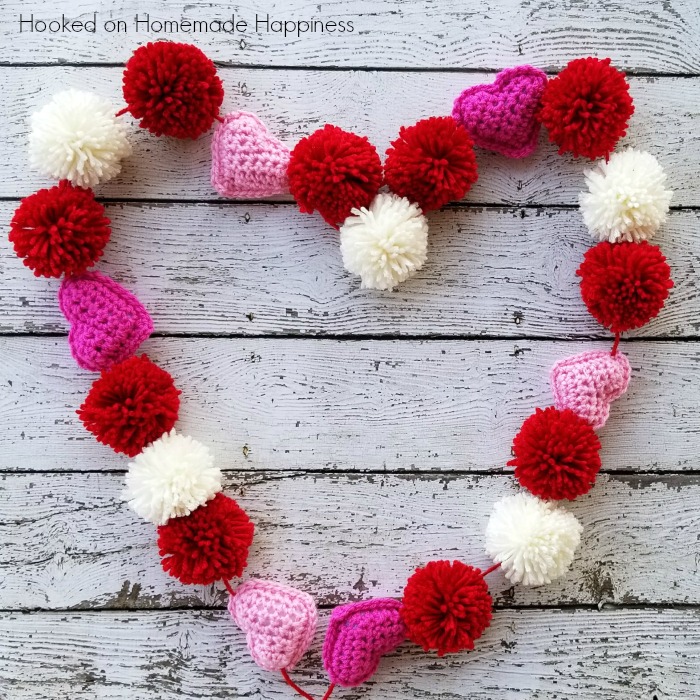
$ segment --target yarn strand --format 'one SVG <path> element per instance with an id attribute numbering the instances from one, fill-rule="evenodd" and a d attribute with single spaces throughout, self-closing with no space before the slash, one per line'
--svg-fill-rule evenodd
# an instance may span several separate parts
<path id="1" fill-rule="evenodd" d="M 335 683 L 331 683 L 328 688 L 325 694 L 324 695 L 322 700 L 329 700 L 330 697 L 335 687 Z"/>
<path id="2" fill-rule="evenodd" d="M 490 567 L 486 570 L 482 572 L 482 578 L 493 572 L 501 567 L 501 563 L 499 562 Z"/>
<path id="3" fill-rule="evenodd" d="M 286 683 L 296 692 L 302 697 L 308 700 L 315 700 L 313 697 L 297 685 L 291 678 L 285 668 L 281 669 L 281 673 Z"/>
<path id="4" fill-rule="evenodd" d="M 222 580 L 227 590 L 231 596 L 235 596 L 236 595 L 236 591 L 235 590 L 231 585 L 230 581 L 229 580 L 224 578 Z"/>
<path id="5" fill-rule="evenodd" d="M 618 332 L 615 336 L 614 342 L 611 350 L 611 354 L 612 356 L 616 356 L 617 354 L 620 341 L 620 333 Z"/>

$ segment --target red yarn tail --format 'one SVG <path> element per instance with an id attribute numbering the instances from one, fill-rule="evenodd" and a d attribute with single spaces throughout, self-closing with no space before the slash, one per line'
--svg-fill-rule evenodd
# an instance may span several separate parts
<path id="1" fill-rule="evenodd" d="M 299 687 L 290 677 L 286 669 L 281 669 L 281 673 L 286 683 L 296 692 L 302 697 L 308 700 L 315 700 L 312 696 Z"/>
<path id="2" fill-rule="evenodd" d="M 231 596 L 235 596 L 236 595 L 236 591 L 235 590 L 231 585 L 230 581 L 229 580 L 224 578 L 223 582 L 227 590 Z"/>
<path id="3" fill-rule="evenodd" d="M 219 121 L 220 123 L 224 123 L 224 119 L 219 115 L 217 114 L 215 117 L 215 119 Z"/>
<path id="4" fill-rule="evenodd" d="M 482 577 L 484 577 L 501 567 L 501 563 L 497 563 L 490 567 L 486 570 L 481 573 Z"/>
<path id="5" fill-rule="evenodd" d="M 118 117 L 119 117 L 128 112 L 129 111 L 129 107 L 128 106 L 117 112 L 115 116 Z"/>
<path id="6" fill-rule="evenodd" d="M 325 694 L 324 695 L 322 700 L 329 700 L 330 697 L 335 687 L 335 683 L 331 683 L 328 688 Z"/>
<path id="7" fill-rule="evenodd" d="M 618 348 L 620 341 L 620 333 L 615 334 L 615 338 L 611 351 L 611 355 L 614 356 L 617 354 Z"/>

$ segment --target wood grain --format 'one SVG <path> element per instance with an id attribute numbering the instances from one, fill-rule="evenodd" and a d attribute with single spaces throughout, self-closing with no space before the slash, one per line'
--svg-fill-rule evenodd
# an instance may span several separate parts
<path id="1" fill-rule="evenodd" d="M 576 352 L 607 346 L 596 342 L 478 341 L 338 341 L 206 338 L 202 339 L 152 339 L 142 348 L 173 375 L 183 394 L 179 429 L 210 444 L 224 469 L 275 470 L 447 471 L 478 472 L 505 469 L 514 435 L 533 408 L 552 404 L 547 374 L 553 362 Z M 0 386 L 6 387 L 0 397 L 0 465 L 3 470 L 124 470 L 126 461 L 95 441 L 75 415 L 95 376 L 77 368 L 69 354 L 66 339 L 1 338 Z M 698 343 L 622 343 L 634 370 L 629 392 L 613 406 L 610 420 L 601 433 L 603 465 L 607 471 L 673 471 L 697 469 L 700 450 L 700 415 L 697 402 Z"/>
<path id="2" fill-rule="evenodd" d="M 368 136 L 382 154 L 403 125 L 409 125 L 424 117 L 450 113 L 454 98 L 468 86 L 493 80 L 494 74 L 412 72 L 235 69 L 220 70 L 226 91 L 225 111 L 241 109 L 257 113 L 290 148 L 302 137 L 329 122 Z M 635 109 L 626 139 L 620 143 L 651 151 L 667 170 L 675 206 L 700 206 L 700 195 L 695 181 L 700 167 L 700 77 L 629 78 Z M 121 68 L 14 67 L 0 69 L 0 80 L 8 87 L 0 95 L 0 107 L 7 115 L 6 130 L 0 144 L 0 196 L 19 197 L 47 185 L 47 179 L 18 164 L 26 163 L 27 119 L 34 110 L 45 104 L 56 91 L 70 87 L 93 90 L 121 105 Z M 210 183 L 210 134 L 194 142 L 155 138 L 132 124 L 133 156 L 125 161 L 121 176 L 99 188 L 98 195 L 115 198 L 213 200 L 218 198 Z M 579 191 L 584 187 L 583 172 L 591 163 L 559 155 L 542 132 L 537 153 L 518 161 L 477 150 L 480 178 L 466 198 L 471 203 L 577 204 Z"/>
<path id="3" fill-rule="evenodd" d="M 484 551 L 484 530 L 495 501 L 518 490 L 511 477 L 463 475 L 371 475 L 229 472 L 225 490 L 245 508 L 257 527 L 247 574 L 285 581 L 314 595 L 320 605 L 334 605 L 353 600 L 385 596 L 400 597 L 406 580 L 414 568 L 432 559 L 458 559 L 485 569 L 490 563 Z M 154 609 L 222 605 L 225 594 L 223 586 L 183 586 L 160 569 L 154 526 L 144 522 L 121 500 L 123 474 L 5 475 L 0 482 L 0 573 L 0 609 Z M 590 494 L 565 507 L 578 517 L 585 528 L 577 558 L 565 580 L 538 588 L 513 587 L 499 571 L 488 577 L 496 605 L 687 604 L 700 604 L 700 582 L 696 574 L 700 553 L 697 537 L 697 504 L 700 499 L 699 476 L 602 476 Z"/>
<path id="4" fill-rule="evenodd" d="M 114 204 L 107 207 L 115 231 L 98 268 L 135 292 L 153 315 L 157 333 L 184 334 L 404 335 L 570 337 L 608 335 L 588 313 L 581 300 L 575 272 L 592 242 L 578 212 L 557 210 L 456 208 L 430 214 L 430 255 L 424 269 L 393 293 L 360 289 L 360 279 L 344 271 L 336 235 L 319 218 L 301 214 L 289 205 Z M 677 284 L 660 316 L 635 334 L 643 336 L 697 336 L 700 328 L 696 273 L 700 257 L 700 211 L 673 212 L 658 241 L 669 260 Z M 3 282 L 0 298 L 0 333 L 66 332 L 66 323 L 56 304 L 57 281 L 33 277 L 14 254 L 7 239 L 0 243 L 0 270 Z M 13 213 L 14 203 L 0 203 L 0 228 L 5 228 Z"/>
<path id="5" fill-rule="evenodd" d="M 86 62 L 124 62 L 136 45 L 152 39 L 167 38 L 197 43 L 215 61 L 234 64 L 313 66 L 354 66 L 462 68 L 495 68 L 516 63 L 529 63 L 556 70 L 572 58 L 593 53 L 610 57 L 627 70 L 694 72 L 700 71 L 700 10 L 695 0 L 620 0 L 614 3 L 533 3 L 526 0 L 476 1 L 467 5 L 457 0 L 444 0 L 436 5 L 428 0 L 406 3 L 395 0 L 332 0 L 317 6 L 297 0 L 281 3 L 270 0 L 216 7 L 206 0 L 175 0 L 165 6 L 155 0 L 120 0 L 108 6 L 77 0 L 54 10 L 49 6 L 28 6 L 20 0 L 5 0 L 0 20 L 4 61 L 37 63 Z M 37 18 L 57 18 L 64 9 L 70 18 L 92 19 L 92 12 L 99 11 L 99 19 L 127 20 L 129 33 L 19 34 L 18 14 L 34 12 Z M 228 19 L 232 13 L 251 24 L 244 34 L 207 33 L 187 34 L 160 34 L 137 30 L 131 21 L 137 13 L 155 20 L 195 20 Z M 300 37 L 255 31 L 255 13 L 282 20 L 349 20 L 355 23 L 354 33 L 307 33 Z"/>
<path id="6" fill-rule="evenodd" d="M 382 661 L 376 676 L 362 688 L 336 691 L 342 700 L 393 700 L 443 698 L 470 700 L 563 700 L 629 700 L 633 699 L 694 700 L 700 692 L 695 653 L 700 643 L 700 622 L 698 610 L 642 609 L 627 611 L 608 609 L 600 610 L 509 610 L 496 612 L 493 622 L 473 651 L 439 659 L 407 643 Z M 243 638 L 225 611 L 0 614 L 0 693 L 13 700 L 79 700 L 135 698 L 150 700 L 250 697 L 259 700 L 280 700 L 292 697 L 280 677 L 261 670 L 250 661 Z M 319 654 L 327 618 L 325 611 L 313 647 L 293 676 L 318 698 L 327 686 Z"/>

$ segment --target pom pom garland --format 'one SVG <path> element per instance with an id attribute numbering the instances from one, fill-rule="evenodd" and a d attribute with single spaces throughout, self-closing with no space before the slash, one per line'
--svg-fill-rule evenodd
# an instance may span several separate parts
<path id="1" fill-rule="evenodd" d="M 670 268 L 659 248 L 646 242 L 612 244 L 608 242 L 602 242 L 587 251 L 577 273 L 581 278 L 580 288 L 583 300 L 590 313 L 601 324 L 616 334 L 643 326 L 660 312 L 673 285 Z"/>
<path id="2" fill-rule="evenodd" d="M 340 245 L 344 266 L 348 271 L 361 277 L 361 287 L 382 290 L 392 289 L 421 269 L 427 257 L 428 233 L 428 224 L 419 207 L 406 199 L 393 194 L 378 194 L 369 208 L 354 209 L 340 229 Z"/>
<path id="3" fill-rule="evenodd" d="M 290 191 L 296 200 L 301 212 L 312 213 L 317 210 L 328 224 L 336 228 L 348 217 L 353 209 L 369 206 L 382 184 L 383 177 L 380 158 L 374 146 L 367 139 L 328 124 L 309 136 L 301 139 L 292 151 L 287 172 Z"/>
<path id="4" fill-rule="evenodd" d="M 49 177 L 60 180 L 65 179 L 80 187 L 93 187 L 114 177 L 121 171 L 121 160 L 131 154 L 131 146 L 127 140 L 125 128 L 114 115 L 115 110 L 108 101 L 92 93 L 74 89 L 69 89 L 55 95 L 49 103 L 31 116 L 31 132 L 29 138 L 29 153 L 31 167 Z"/>
<path id="5" fill-rule="evenodd" d="M 634 107 L 625 75 L 613 67 L 609 58 L 603 59 L 588 57 L 571 61 L 555 78 L 549 80 L 542 95 L 539 119 L 548 131 L 550 141 L 558 145 L 560 154 L 571 152 L 574 157 L 582 156 L 592 160 L 609 156 L 619 139 L 625 135 L 629 120 L 634 111 Z"/>
<path id="6" fill-rule="evenodd" d="M 435 649 L 439 655 L 473 649 L 475 640 L 480 637 L 492 620 L 492 600 L 480 570 L 457 561 L 431 561 L 424 567 L 417 569 L 409 579 L 404 591 L 401 616 L 406 627 L 408 638 L 426 651 Z"/>
<path id="7" fill-rule="evenodd" d="M 594 483 L 601 466 L 599 452 L 601 445 L 591 425 L 568 408 L 561 412 L 552 406 L 543 410 L 538 408 L 523 424 L 513 443 L 514 458 L 507 465 L 515 467 L 515 476 L 523 487 L 535 495 L 545 499 L 573 499 L 588 492 Z"/>
<path id="8" fill-rule="evenodd" d="M 52 277 L 81 274 L 101 257 L 105 246 L 109 240 L 111 232 L 109 219 L 105 216 L 104 207 L 95 201 L 92 191 L 74 186 L 66 179 L 50 189 L 42 189 L 23 199 L 13 216 L 9 238 L 17 254 L 36 276 Z"/>
<path id="9" fill-rule="evenodd" d="M 462 199 L 477 179 L 477 167 L 472 141 L 466 129 L 451 117 L 432 117 L 420 121 L 412 127 L 400 127 L 399 136 L 387 151 L 385 166 L 385 180 L 391 191 L 401 197 L 405 197 L 414 202 L 424 211 L 439 209 L 450 201 Z"/>
<path id="10" fill-rule="evenodd" d="M 219 114 L 224 95 L 223 87 L 213 62 L 197 47 L 187 44 L 163 41 L 149 43 L 136 49 L 127 63 L 123 76 L 123 94 L 128 106 L 122 112 L 129 112 L 140 121 L 139 126 L 158 136 L 162 135 L 184 139 L 195 139 L 208 131 Z"/>
<path id="11" fill-rule="evenodd" d="M 124 496 L 136 513 L 146 520 L 158 525 L 164 525 L 169 519 L 187 515 L 214 497 L 221 489 L 221 473 L 214 465 L 214 460 L 208 448 L 190 437 L 179 434 L 173 430 L 151 444 L 130 463 L 126 479 L 126 490 Z"/>
<path id="12" fill-rule="evenodd" d="M 143 355 L 128 359 L 106 371 L 94 382 L 84 402 L 77 413 L 87 429 L 95 435 L 98 441 L 133 458 L 149 444 L 171 430 L 178 416 L 180 391 L 176 389 L 171 375 Z"/>
<path id="13" fill-rule="evenodd" d="M 496 501 L 486 529 L 486 551 L 495 562 L 500 564 L 507 578 L 514 584 L 521 583 L 526 586 L 537 586 L 548 584 L 564 575 L 569 569 L 580 540 L 582 527 L 576 517 L 566 511 L 525 492 Z"/>
<path id="14" fill-rule="evenodd" d="M 185 584 L 206 585 L 219 581 L 241 576 L 247 564 L 248 551 L 253 539 L 254 527 L 244 510 L 232 499 L 218 492 L 213 499 L 186 516 L 173 518 L 158 528 L 158 546 L 164 571 Z"/>
<path id="15" fill-rule="evenodd" d="M 651 154 L 630 148 L 625 151 L 612 154 L 608 162 L 600 160 L 595 169 L 585 173 L 588 191 L 578 195 L 584 221 L 592 235 L 599 240 L 614 243 L 619 241 L 638 242 L 652 238 L 666 219 L 672 195 L 671 191 L 664 188 L 666 176 L 660 164 Z"/>

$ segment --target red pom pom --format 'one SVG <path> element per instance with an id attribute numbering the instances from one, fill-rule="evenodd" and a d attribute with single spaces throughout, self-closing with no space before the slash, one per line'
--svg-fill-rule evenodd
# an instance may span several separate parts
<path id="1" fill-rule="evenodd" d="M 186 516 L 172 518 L 165 524 L 158 527 L 158 545 L 164 571 L 186 584 L 207 585 L 219 580 L 227 580 L 241 576 L 247 564 L 248 551 L 253 539 L 254 527 L 245 511 L 232 499 L 219 492 L 213 499 Z"/>
<path id="2" fill-rule="evenodd" d="M 136 49 L 126 65 L 123 77 L 123 95 L 128 107 L 121 112 L 129 112 L 140 121 L 140 127 L 148 130 L 157 136 L 165 135 L 177 138 L 195 139 L 210 129 L 223 101 L 224 92 L 214 64 L 199 48 L 188 44 L 159 41 L 146 44 Z"/>
<path id="3" fill-rule="evenodd" d="M 425 567 L 417 569 L 409 579 L 404 591 L 402 606 L 400 613 L 407 630 L 407 637 L 426 651 L 436 649 L 439 656 L 474 648 L 474 642 L 489 625 L 492 617 L 492 600 L 480 570 L 457 561 L 431 561 Z"/>
<path id="4" fill-rule="evenodd" d="M 84 402 L 77 413 L 87 429 L 94 434 L 100 443 L 110 446 L 117 452 L 133 457 L 141 452 L 144 447 L 171 430 L 178 416 L 180 391 L 176 389 L 171 375 L 151 361 L 145 354 L 140 357 L 132 357 L 103 372 L 93 384 Z"/>
<path id="5" fill-rule="evenodd" d="M 625 135 L 629 120 L 634 111 L 634 107 L 625 75 L 610 65 L 610 59 L 599 59 L 590 57 L 573 60 L 554 78 L 549 80 L 542 96 L 539 118 L 548 131 L 550 140 L 559 146 L 559 153 L 570 152 L 576 157 L 580 155 L 592 159 L 609 156 L 619 139 Z"/>
<path id="6" fill-rule="evenodd" d="M 601 446 L 598 437 L 589 423 L 569 409 L 560 411 L 552 406 L 543 410 L 538 408 L 523 424 L 513 443 L 514 458 L 507 465 L 515 467 L 515 476 L 523 487 L 543 499 L 573 499 L 588 492 L 594 483 L 601 466 L 599 451 Z"/>
<path id="7" fill-rule="evenodd" d="M 432 117 L 420 121 L 412 127 L 401 127 L 398 137 L 387 151 L 385 166 L 385 180 L 391 191 L 418 204 L 423 211 L 438 209 L 449 202 L 461 199 L 477 180 L 477 165 L 472 141 L 466 129 L 451 117 Z"/>
<path id="8" fill-rule="evenodd" d="M 23 199 L 13 216 L 9 238 L 17 254 L 36 276 L 53 277 L 82 274 L 102 256 L 103 250 L 110 237 L 111 232 L 109 219 L 104 215 L 104 207 L 96 201 L 91 190 L 73 186 L 69 181 L 65 180 L 50 189 L 42 189 Z"/>
<path id="9" fill-rule="evenodd" d="M 300 140 L 291 153 L 288 171 L 289 188 L 303 213 L 311 213 L 317 209 L 326 222 L 336 228 L 349 216 L 353 208 L 368 207 L 382 185 L 382 168 L 379 156 L 375 148 L 366 137 L 361 137 L 331 125 L 327 126 Z"/>
<path id="10" fill-rule="evenodd" d="M 673 285 L 670 268 L 659 248 L 646 242 L 624 242 L 612 244 L 606 241 L 598 244 L 586 252 L 583 262 L 577 272 L 581 279 L 581 295 L 590 313 L 603 325 L 616 334 L 643 326 L 661 311 Z"/>

